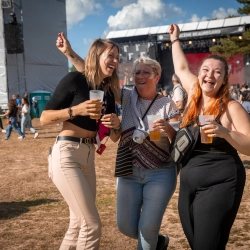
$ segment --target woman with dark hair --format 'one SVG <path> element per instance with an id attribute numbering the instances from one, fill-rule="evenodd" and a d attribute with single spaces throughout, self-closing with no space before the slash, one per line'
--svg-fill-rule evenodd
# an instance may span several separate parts
<path id="1" fill-rule="evenodd" d="M 172 53 L 175 72 L 180 79 L 184 88 L 188 94 L 188 100 L 187 107 L 183 115 L 180 127 L 187 127 L 189 126 L 198 131 L 203 131 L 208 137 L 212 137 L 212 143 L 207 144 L 201 143 L 200 135 L 197 141 L 193 152 L 188 160 L 183 166 L 180 175 L 179 212 L 182 225 L 186 236 L 192 249 L 199 250 L 221 250 L 225 249 L 229 237 L 230 231 L 236 216 L 241 200 L 245 183 L 245 169 L 238 155 L 238 151 L 243 154 L 250 155 L 250 118 L 241 105 L 231 97 L 229 90 L 228 73 L 228 66 L 226 60 L 222 56 L 214 55 L 210 55 L 202 61 L 198 73 L 198 77 L 190 71 L 188 62 L 183 52 L 179 38 L 180 34 L 179 27 L 175 24 L 171 24 L 169 31 L 172 44 Z M 196 123 L 198 115 L 213 115 L 214 119 L 207 120 L 208 124 L 199 128 Z"/>
<path id="2" fill-rule="evenodd" d="M 9 123 L 6 129 L 6 135 L 4 139 L 2 140 L 8 140 L 11 134 L 12 130 L 12 128 L 21 136 L 17 138 L 20 140 L 26 139 L 21 131 L 20 126 L 19 128 L 17 124 L 18 120 L 18 107 L 15 99 L 10 99 L 8 102 L 8 109 L 6 113 L 1 115 L 0 116 L 8 118 Z"/>
<path id="3" fill-rule="evenodd" d="M 99 141 L 99 136 L 97 132 L 101 114 L 105 113 L 101 118 L 105 122 L 105 126 L 111 129 L 110 136 L 111 140 L 117 141 L 119 137 L 117 133 L 120 129 L 120 121 L 115 112 L 115 98 L 119 98 L 119 81 L 118 76 L 119 48 L 114 42 L 104 39 L 96 39 L 92 43 L 86 57 L 85 66 L 82 72 L 70 72 L 59 82 L 51 98 L 46 105 L 40 119 L 42 125 L 63 123 L 61 132 L 59 134 L 52 149 L 52 153 L 49 157 L 49 175 L 69 206 L 70 214 L 70 221 L 68 230 L 64 238 L 60 248 L 62 250 L 71 249 L 99 249 L 101 234 L 101 221 L 95 203 L 96 194 L 95 153 L 95 148 L 94 143 Z M 89 90 L 100 90 L 104 91 L 104 100 L 96 99 L 90 100 Z M 105 110 L 102 108 L 105 102 Z"/>
<path id="4" fill-rule="evenodd" d="M 23 106 L 22 107 L 22 112 L 21 110 L 22 115 L 21 124 L 21 130 L 24 136 L 25 136 L 25 129 L 26 127 L 29 128 L 32 133 L 34 133 L 34 138 L 37 138 L 39 134 L 36 131 L 31 125 L 30 107 L 30 105 L 28 99 L 25 97 L 24 96 L 21 100 Z"/>

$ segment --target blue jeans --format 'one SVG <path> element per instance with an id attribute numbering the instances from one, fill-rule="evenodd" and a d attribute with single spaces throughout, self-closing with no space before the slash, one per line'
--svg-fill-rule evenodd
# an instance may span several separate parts
<path id="1" fill-rule="evenodd" d="M 36 131 L 31 125 L 31 118 L 29 114 L 24 114 L 22 115 L 21 126 L 21 131 L 25 137 L 25 130 L 26 126 L 29 128 L 32 133 L 35 133 Z"/>
<path id="2" fill-rule="evenodd" d="M 119 230 L 128 237 L 138 239 L 138 243 L 137 250 L 155 250 L 157 244 L 158 236 L 163 216 L 167 206 L 175 190 L 177 181 L 177 173 L 175 164 L 171 163 L 172 167 L 150 170 L 152 169 L 143 169 L 133 166 L 133 175 L 125 177 L 117 177 L 117 225 Z"/>
<path id="3" fill-rule="evenodd" d="M 16 117 L 11 117 L 10 120 L 11 120 L 11 124 L 8 125 L 6 129 L 6 138 L 8 139 L 10 136 L 12 131 L 12 127 L 20 136 L 23 136 L 23 132 L 22 134 L 20 127 L 19 128 L 17 124 L 18 118 Z"/>

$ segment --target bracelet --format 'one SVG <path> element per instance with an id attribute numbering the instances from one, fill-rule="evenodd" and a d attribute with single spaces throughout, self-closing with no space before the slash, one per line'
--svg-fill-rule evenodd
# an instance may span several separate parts
<path id="1" fill-rule="evenodd" d="M 171 42 L 172 46 L 176 41 L 180 41 L 180 39 L 178 38 L 172 41 Z"/>
<path id="2" fill-rule="evenodd" d="M 117 134 L 120 132 L 121 126 L 119 125 L 120 126 L 116 129 L 114 128 L 112 129 L 116 135 Z"/>
<path id="3" fill-rule="evenodd" d="M 73 118 L 74 118 L 72 114 L 72 108 L 70 106 L 68 109 L 68 113 L 71 121 Z"/>

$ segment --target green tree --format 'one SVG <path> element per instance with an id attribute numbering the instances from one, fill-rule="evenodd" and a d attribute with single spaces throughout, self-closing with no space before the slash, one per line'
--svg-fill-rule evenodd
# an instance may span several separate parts
<path id="1" fill-rule="evenodd" d="M 250 54 L 250 30 L 246 30 L 242 35 L 242 39 L 238 39 L 240 38 L 237 36 L 231 36 L 233 37 L 228 36 L 227 38 L 221 38 L 220 41 L 220 45 L 216 45 L 210 48 L 210 52 L 211 52 L 214 54 L 218 54 L 222 55 L 226 58 L 228 58 L 232 56 L 237 54 L 241 54 L 245 55 Z"/>
<path id="2" fill-rule="evenodd" d="M 238 3 L 245 5 L 241 8 L 238 8 L 238 13 L 241 14 L 250 15 L 250 0 L 237 0 L 237 2 L 240 2 Z"/>
<path id="3" fill-rule="evenodd" d="M 70 68 L 69 66 L 69 71 L 72 72 L 76 71 L 76 69 L 74 65 L 73 64 Z"/>
<path id="4" fill-rule="evenodd" d="M 222 55 L 227 58 L 237 54 L 247 55 L 250 54 L 250 30 L 246 30 L 242 35 L 241 39 L 240 40 L 238 36 L 231 36 L 233 37 L 228 36 L 227 38 L 221 38 L 220 41 L 220 45 L 216 45 L 211 47 L 210 50 L 213 54 L 218 54 Z M 239 14 L 243 14 L 250 15 L 250 0 L 237 0 L 237 2 L 244 5 L 242 8 L 238 8 L 238 12 Z"/>

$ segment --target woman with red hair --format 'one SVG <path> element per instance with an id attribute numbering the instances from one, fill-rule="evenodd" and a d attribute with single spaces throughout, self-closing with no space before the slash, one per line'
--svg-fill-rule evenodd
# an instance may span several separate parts
<path id="1" fill-rule="evenodd" d="M 199 250 L 220 250 L 225 249 L 229 237 L 230 231 L 236 216 L 241 200 L 244 188 L 246 175 L 244 167 L 238 155 L 237 151 L 246 155 L 250 155 L 250 120 L 249 116 L 242 106 L 236 101 L 231 98 L 229 90 L 228 73 L 228 66 L 226 61 L 223 57 L 216 55 L 210 55 L 203 60 L 199 69 L 198 77 L 191 72 L 179 39 L 180 31 L 178 25 L 172 24 L 169 29 L 170 38 L 172 42 L 172 53 L 175 73 L 177 74 L 188 94 L 188 102 L 181 121 L 181 127 L 193 126 L 197 126 L 196 120 L 199 115 L 213 115 L 215 119 L 206 121 L 211 123 L 200 128 L 207 136 L 213 138 L 212 143 L 208 144 L 201 143 L 199 138 L 189 159 L 183 164 L 180 176 L 179 212 L 182 225 L 186 236 L 192 249 Z"/>

